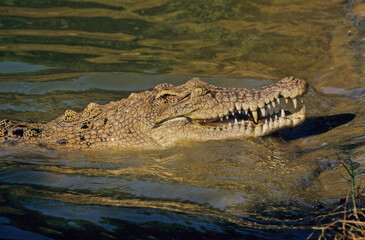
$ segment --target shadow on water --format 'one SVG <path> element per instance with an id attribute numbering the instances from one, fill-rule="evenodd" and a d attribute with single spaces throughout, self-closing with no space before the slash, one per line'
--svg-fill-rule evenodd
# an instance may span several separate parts
<path id="1" fill-rule="evenodd" d="M 281 135 L 284 139 L 289 140 L 293 140 L 302 138 L 316 135 L 324 133 L 332 129 L 345 124 L 353 120 L 356 116 L 356 114 L 352 114 L 348 113 L 349 114 L 339 114 L 327 116 L 313 117 L 308 117 L 302 124 L 297 127 L 290 129 L 286 129 L 279 132 L 274 135 Z"/>

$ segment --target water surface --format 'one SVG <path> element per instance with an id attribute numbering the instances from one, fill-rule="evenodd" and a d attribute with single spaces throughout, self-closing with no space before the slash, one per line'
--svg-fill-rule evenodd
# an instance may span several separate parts
<path id="1" fill-rule="evenodd" d="M 336 1 L 329 2 L 307 1 L 182 1 L 170 0 L 114 1 L 110 0 L 30 1 L 13 0 L 0 2 L 0 118 L 28 121 L 49 121 L 70 109 L 81 111 L 90 101 L 103 104 L 126 97 L 132 92 L 142 91 L 164 82 L 180 84 L 195 76 L 217 86 L 254 88 L 263 86 L 289 75 L 306 79 L 312 87 L 304 98 L 308 111 L 308 119 L 301 127 L 264 138 L 235 141 L 193 143 L 163 150 L 130 152 L 111 150 L 80 152 L 64 152 L 27 146 L 0 146 L 0 238 L 21 239 L 134 239 L 209 238 L 306 239 L 315 223 L 313 217 L 330 211 L 347 192 L 349 184 L 342 178 L 347 173 L 339 166 L 336 154 L 346 158 L 350 154 L 354 161 L 362 166 L 365 160 L 364 75 L 364 31 L 358 5 Z"/>

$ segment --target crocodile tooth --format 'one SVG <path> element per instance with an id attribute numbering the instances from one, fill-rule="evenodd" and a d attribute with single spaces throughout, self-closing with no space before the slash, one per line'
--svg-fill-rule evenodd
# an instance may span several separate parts
<path id="1" fill-rule="evenodd" d="M 240 114 L 243 112 L 240 110 L 237 112 Z"/>
<path id="2" fill-rule="evenodd" d="M 262 134 L 266 134 L 267 130 L 268 132 L 269 126 L 267 122 L 267 120 L 266 119 L 265 123 L 262 128 Z"/>
<path id="3" fill-rule="evenodd" d="M 268 123 L 269 128 L 272 128 L 273 127 L 273 123 L 274 122 L 270 121 Z"/>
<path id="4" fill-rule="evenodd" d="M 248 110 L 245 110 L 245 114 L 247 115 L 248 114 Z"/>
<path id="5" fill-rule="evenodd" d="M 238 123 L 237 118 L 235 118 L 234 123 L 234 125 L 237 125 Z"/>
<path id="6" fill-rule="evenodd" d="M 266 118 L 265 120 L 265 124 L 268 124 L 268 122 Z"/>
<path id="7" fill-rule="evenodd" d="M 266 115 L 266 113 L 265 108 L 260 108 L 262 116 L 265 117 Z"/>
<path id="8" fill-rule="evenodd" d="M 255 136 L 259 136 L 262 132 L 262 127 L 260 124 L 256 126 L 255 129 Z"/>
<path id="9" fill-rule="evenodd" d="M 232 125 L 230 121 L 228 127 L 232 127 Z"/>
<path id="10" fill-rule="evenodd" d="M 244 125 L 244 120 L 242 118 L 241 124 Z"/>
<path id="11" fill-rule="evenodd" d="M 284 109 L 281 109 L 281 117 L 285 117 L 285 113 Z"/>
<path id="12" fill-rule="evenodd" d="M 273 121 L 271 117 L 269 119 L 270 124 L 271 123 L 273 122 Z"/>
<path id="13" fill-rule="evenodd" d="M 297 99 L 295 97 L 294 99 L 292 99 L 295 110 L 297 107 Z"/>
<path id="14" fill-rule="evenodd" d="M 274 101 L 272 102 L 271 103 L 274 109 L 275 107 L 275 102 Z"/>
<path id="15" fill-rule="evenodd" d="M 258 114 L 256 110 L 254 111 L 250 111 L 252 112 L 252 116 L 253 116 L 255 122 L 257 122 L 258 118 Z"/>
<path id="16" fill-rule="evenodd" d="M 223 121 L 223 118 L 221 116 L 220 121 Z"/>
<path id="17" fill-rule="evenodd" d="M 247 136 L 248 135 L 252 134 L 252 126 L 250 121 L 246 129 Z"/>
<path id="18" fill-rule="evenodd" d="M 268 106 L 268 113 L 269 115 L 273 115 L 274 113 L 274 108 L 272 108 L 270 104 L 266 105 Z"/>
<path id="19" fill-rule="evenodd" d="M 300 99 L 301 103 L 304 103 L 304 101 L 301 97 Z"/>
<path id="20" fill-rule="evenodd" d="M 236 113 L 232 112 L 232 116 L 235 116 L 235 114 Z"/>
<path id="21" fill-rule="evenodd" d="M 276 99 L 278 104 L 280 104 L 280 99 L 278 98 Z"/>
<path id="22" fill-rule="evenodd" d="M 276 116 L 275 114 L 275 120 L 279 119 L 278 118 L 277 114 Z"/>
<path id="23" fill-rule="evenodd" d="M 279 119 L 279 127 L 282 127 L 286 125 L 286 121 L 285 118 L 281 117 Z"/>
<path id="24" fill-rule="evenodd" d="M 243 125 L 238 128 L 243 132 L 245 131 L 245 125 Z"/>
<path id="25" fill-rule="evenodd" d="M 228 114 L 226 117 L 227 121 L 229 118 Z"/>
<path id="26" fill-rule="evenodd" d="M 288 99 L 286 97 L 285 99 L 286 103 L 288 103 Z"/>

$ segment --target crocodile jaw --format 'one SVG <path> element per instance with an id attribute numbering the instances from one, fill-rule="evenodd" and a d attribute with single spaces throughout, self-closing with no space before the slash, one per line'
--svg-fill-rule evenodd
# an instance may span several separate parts
<path id="1" fill-rule="evenodd" d="M 165 147 L 172 146 L 179 141 L 198 141 L 243 139 L 253 137 L 259 137 L 271 134 L 283 129 L 297 126 L 304 122 L 306 110 L 304 103 L 302 103 L 300 109 L 298 106 L 298 111 L 289 114 L 289 111 L 284 109 L 277 112 L 271 111 L 264 117 L 259 115 L 257 121 L 256 121 L 250 117 L 250 112 L 247 120 L 237 120 L 245 114 L 237 112 L 230 113 L 221 119 L 209 120 L 193 120 L 188 117 L 179 117 L 171 119 L 165 122 L 151 132 L 152 137 L 156 143 Z"/>

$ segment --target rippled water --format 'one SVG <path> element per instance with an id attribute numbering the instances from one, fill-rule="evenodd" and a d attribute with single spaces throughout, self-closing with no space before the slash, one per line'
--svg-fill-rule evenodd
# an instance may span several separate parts
<path id="1" fill-rule="evenodd" d="M 28 146 L 0 146 L 0 238 L 16 239 L 147 239 L 195 238 L 304 239 L 312 232 L 313 217 L 328 211 L 338 204 L 338 200 L 346 196 L 348 185 L 343 178 L 346 173 L 337 163 L 337 154 L 345 158 L 349 152 L 354 161 L 363 166 L 365 159 L 365 136 L 364 21 L 362 17 L 364 5 L 353 1 L 255 1 L 125 0 L 121 1 L 105 0 L 33 1 L 8 0 L 0 2 L 0 119 L 6 118 L 27 121 L 45 121 L 53 119 L 69 108 L 80 112 L 90 101 L 103 104 L 126 97 L 132 92 L 145 90 L 163 82 L 181 84 L 195 75 L 216 86 L 254 88 L 270 84 L 283 77 L 290 75 L 306 79 L 311 87 L 304 99 L 308 110 L 308 120 L 299 127 L 264 138 L 235 141 L 196 143 L 164 150 L 128 152 L 111 150 L 79 152 L 64 152 Z M 323 205 L 320 210 L 312 207 Z"/>

